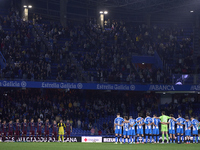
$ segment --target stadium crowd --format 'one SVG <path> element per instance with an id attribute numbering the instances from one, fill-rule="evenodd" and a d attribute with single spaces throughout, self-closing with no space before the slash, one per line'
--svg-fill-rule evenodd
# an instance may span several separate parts
<path id="1" fill-rule="evenodd" d="M 26 22 L 21 19 L 16 11 L 12 11 L 7 17 L 0 16 L 0 24 L 1 28 L 0 33 L 0 41 L 1 45 L 0 50 L 6 60 L 6 67 L 1 69 L 1 78 L 12 79 L 40 80 L 51 80 L 51 79 L 59 81 L 62 80 L 70 80 L 74 81 L 75 78 L 77 78 L 76 70 L 76 66 L 71 62 L 69 58 L 69 54 L 64 52 L 59 52 L 57 56 L 56 47 L 54 52 L 47 51 L 43 51 L 41 45 L 42 41 L 40 35 L 33 36 L 32 32 L 34 27 L 32 22 Z M 52 76 L 52 63 L 57 62 L 62 62 L 56 66 L 58 71 L 56 78 Z M 35 22 L 39 23 L 40 21 Z"/>
<path id="2" fill-rule="evenodd" d="M 138 25 L 129 24 L 122 21 L 110 20 L 104 30 L 97 23 L 96 19 L 91 19 L 88 23 L 82 24 L 75 24 L 72 22 L 68 22 L 68 27 L 62 27 L 59 23 L 44 21 L 40 15 L 33 15 L 33 21 L 26 22 L 19 18 L 18 11 L 14 11 L 14 8 L 7 17 L 0 16 L 1 31 L 1 49 L 0 49 L 7 62 L 6 68 L 2 69 L 1 76 L 3 78 L 15 78 L 33 80 L 49 80 L 51 79 L 59 81 L 64 80 L 70 80 L 74 81 L 79 75 L 76 70 L 76 64 L 72 63 L 70 58 L 73 54 L 77 60 L 88 74 L 90 81 L 106 82 L 149 83 L 167 83 L 171 82 L 169 78 L 169 72 L 153 66 L 149 67 L 142 67 L 136 68 L 134 64 L 131 61 L 131 55 L 148 55 L 153 56 L 156 51 L 163 60 L 169 65 L 172 70 L 172 73 L 194 73 L 194 63 L 191 56 L 193 51 L 192 48 L 193 33 L 189 29 L 185 31 L 183 28 L 175 26 L 170 28 L 166 28 L 161 25 L 148 27 L 144 24 Z M 33 26 L 38 26 L 42 29 L 44 37 L 52 47 L 51 49 L 46 47 L 43 51 L 41 44 L 43 41 L 39 34 L 34 37 L 32 33 Z M 10 28 L 10 31 L 4 31 L 4 29 Z M 55 65 L 56 69 L 51 68 Z"/>

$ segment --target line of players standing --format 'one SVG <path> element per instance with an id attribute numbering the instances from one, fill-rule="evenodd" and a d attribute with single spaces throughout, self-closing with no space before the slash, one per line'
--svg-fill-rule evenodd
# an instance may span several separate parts
<path id="1" fill-rule="evenodd" d="M 34 119 L 30 119 L 32 120 L 28 123 L 26 119 L 23 120 L 23 123 L 20 123 L 18 118 L 14 124 L 12 120 L 8 123 L 4 120 L 2 124 L 0 119 L 0 140 L 1 138 L 3 142 L 4 141 L 6 140 L 6 135 L 8 138 L 8 140 L 12 140 L 13 136 L 16 143 L 17 142 L 19 141 L 20 134 L 22 138 L 26 143 L 27 134 L 29 130 L 29 139 L 31 139 L 31 137 L 36 137 L 37 141 L 41 141 L 42 133 L 42 129 L 44 129 L 44 136 L 47 140 L 49 143 L 50 129 L 51 127 L 52 129 L 52 139 L 54 138 L 57 142 L 58 132 L 58 126 L 56 121 L 54 120 L 52 124 L 50 124 L 49 119 L 46 119 L 45 123 L 42 123 L 40 118 L 38 118 L 38 122 L 36 123 L 35 124 Z M 68 134 L 66 136 L 70 137 L 70 131 L 69 129 L 69 133 L 67 129 L 66 133 Z M 70 125 L 69 120 L 67 120 L 66 126 Z"/>
<path id="2" fill-rule="evenodd" d="M 165 122 L 161 122 L 160 118 L 159 120 L 156 114 L 153 115 L 153 118 L 150 117 L 150 113 L 146 112 L 146 117 L 147 118 L 143 119 L 141 113 L 138 113 L 138 118 L 134 119 L 130 115 L 129 120 L 127 116 L 123 117 L 125 118 L 120 117 L 120 115 L 118 112 L 117 116 L 114 121 L 115 139 L 115 143 L 116 145 L 119 140 L 121 145 L 122 143 L 122 130 L 123 132 L 124 142 L 123 142 L 125 145 L 126 141 L 126 137 L 129 144 L 135 144 L 136 136 L 137 138 L 137 143 L 138 145 L 140 141 L 139 139 L 140 135 L 142 138 L 142 142 L 144 145 L 144 138 L 143 127 L 145 124 L 145 131 L 146 139 L 145 143 L 147 143 L 149 137 L 150 141 L 148 142 L 152 143 L 152 134 L 154 137 L 154 143 L 159 143 L 159 137 L 160 139 L 159 132 L 159 124 L 164 125 L 169 124 L 170 143 L 175 143 L 175 138 L 176 140 L 175 134 L 176 132 L 177 134 L 177 138 L 178 144 L 179 144 L 181 140 L 179 139 L 182 139 L 182 143 L 184 143 L 184 127 L 185 129 L 186 144 L 190 144 L 190 138 L 192 135 L 193 139 L 193 143 L 198 143 L 198 127 L 200 126 L 200 122 L 192 116 L 190 121 L 188 116 L 184 119 L 181 114 L 179 114 L 177 119 L 174 119 L 172 114 L 171 113 L 170 118 L 172 118 Z M 177 129 L 175 133 L 175 131 L 175 127 L 177 123 Z M 168 142 L 168 137 L 167 139 L 167 144 Z M 135 130 L 135 126 L 137 126 L 136 128 Z M 136 131 L 137 128 L 137 133 Z"/>

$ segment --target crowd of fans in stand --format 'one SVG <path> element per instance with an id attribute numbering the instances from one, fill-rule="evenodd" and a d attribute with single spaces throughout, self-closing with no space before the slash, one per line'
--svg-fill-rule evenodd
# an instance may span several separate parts
<path id="1" fill-rule="evenodd" d="M 6 67 L 2 70 L 1 75 L 1 77 L 14 79 L 15 78 L 34 80 L 35 79 L 42 80 L 46 80 L 48 75 L 50 74 L 50 67 L 51 67 L 49 63 L 45 61 L 45 57 L 40 52 L 40 43 L 41 41 L 39 37 L 33 42 L 31 44 L 32 33 L 31 35 L 32 29 L 32 24 L 28 22 L 23 22 L 25 21 L 21 20 L 16 11 L 11 11 L 11 13 L 6 17 L 0 17 L 0 23 L 1 25 L 7 27 L 5 28 L 10 28 L 10 31 L 4 31 L 2 27 L 1 29 L 0 40 L 1 45 L 0 50 L 6 60 Z"/>
<path id="2" fill-rule="evenodd" d="M 174 63 L 171 63 L 176 65 L 171 66 L 169 67 L 173 67 L 172 73 L 191 73 L 193 72 L 192 67 L 194 63 L 191 57 L 193 53 L 192 45 L 193 39 L 193 35 L 192 30 L 190 34 L 191 35 L 185 35 L 183 34 L 188 34 L 187 31 L 177 26 L 165 28 L 158 27 L 156 26 L 150 27 L 150 28 L 143 24 L 143 25 L 136 27 L 137 28 L 130 27 L 130 33 L 132 36 L 136 49 L 139 49 L 138 53 L 142 55 L 148 55 L 152 56 L 156 51 L 164 61 L 168 63 L 169 65 L 172 61 Z M 180 40 L 177 38 L 179 37 L 183 38 Z M 136 34 L 134 35 L 134 33 L 138 33 Z"/>
<path id="3" fill-rule="evenodd" d="M 6 60 L 6 66 L 1 72 L 1 77 L 4 78 L 14 79 L 15 78 L 21 79 L 36 80 L 43 80 L 52 79 L 51 77 L 52 70 L 51 69 L 51 63 L 62 63 L 57 65 L 58 73 L 57 78 L 52 78 L 55 80 L 59 81 L 63 80 L 67 80 L 67 76 L 71 76 L 70 80 L 74 80 L 76 77 L 76 66 L 68 59 L 69 55 L 66 51 L 58 50 L 58 48 L 54 48 L 54 51 L 45 51 L 46 49 L 42 51 L 41 45 L 42 41 L 41 37 L 37 34 L 34 38 L 32 32 L 33 27 L 33 23 L 41 23 L 41 18 L 37 14 L 32 17 L 37 21 L 30 22 L 26 22 L 18 16 L 18 12 L 13 10 L 7 17 L 0 16 L 0 41 L 1 45 L 0 50 Z M 9 28 L 10 31 L 4 31 L 2 27 Z M 62 64 L 65 63 L 65 65 Z"/>
<path id="4" fill-rule="evenodd" d="M 156 50 L 161 57 L 161 58 L 167 62 L 173 61 L 177 62 L 175 66 L 173 66 L 172 73 L 193 73 L 193 64 L 191 43 L 192 41 L 192 32 L 190 37 L 178 41 L 176 37 L 184 35 L 184 30 L 175 27 L 173 28 L 160 28 L 156 26 L 150 27 L 150 28 L 143 24 L 141 25 L 137 25 L 127 24 L 122 21 L 108 20 L 104 30 L 98 25 L 96 19 L 92 19 L 85 25 L 81 24 L 75 25 L 71 22 L 68 22 L 68 27 L 63 27 L 58 23 L 54 23 L 52 22 L 48 24 L 42 23 L 42 17 L 38 15 L 33 14 L 33 22 L 25 22 L 18 17 L 18 12 L 13 10 L 7 17 L 0 17 L 1 31 L 0 39 L 1 45 L 1 51 L 7 62 L 6 68 L 1 71 L 1 76 L 5 78 L 16 78 L 34 80 L 42 80 L 51 79 L 51 72 L 52 74 L 51 66 L 53 62 L 57 63 L 58 73 L 54 80 L 60 81 L 68 78 L 65 76 L 71 76 L 70 80 L 75 80 L 78 75 L 76 71 L 76 65 L 72 63 L 70 57 L 74 55 L 85 71 L 87 71 L 90 81 L 109 82 L 123 82 L 132 83 L 136 82 L 145 83 L 168 83 L 169 81 L 168 73 L 158 68 L 140 68 L 136 70 L 131 62 L 131 55 L 148 55 L 153 56 Z M 42 39 L 38 34 L 34 39 L 32 33 L 33 24 L 39 24 L 44 32 L 43 31 L 44 36 L 52 46 L 52 50 L 46 49 L 43 53 L 41 50 L 41 45 Z M 3 31 L 2 25 L 12 28 L 14 31 L 10 33 Z M 65 44 L 61 45 L 58 42 L 61 38 L 66 40 Z M 30 41 L 32 37 L 35 41 Z"/>

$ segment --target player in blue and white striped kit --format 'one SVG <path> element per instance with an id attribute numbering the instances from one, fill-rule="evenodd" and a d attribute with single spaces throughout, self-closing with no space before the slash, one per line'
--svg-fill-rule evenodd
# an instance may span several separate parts
<path id="1" fill-rule="evenodd" d="M 118 139 L 118 135 L 120 138 L 120 144 L 122 144 L 122 126 L 121 125 L 123 124 L 124 120 L 121 116 L 120 118 L 120 113 L 118 113 L 117 115 L 117 119 L 116 117 L 114 121 L 115 137 L 115 144 L 117 144 Z"/>
<path id="2" fill-rule="evenodd" d="M 138 114 L 138 118 L 136 119 L 137 125 L 137 144 L 139 144 L 139 137 L 141 134 L 142 138 L 142 142 L 144 145 L 144 137 L 143 130 L 143 126 L 145 123 L 144 124 L 144 119 L 140 116 L 142 116 L 139 112 Z"/>
<path id="3" fill-rule="evenodd" d="M 197 144 L 198 142 L 198 126 L 200 126 L 200 122 L 192 116 L 191 119 L 191 127 L 194 127 L 191 129 L 193 129 L 192 133 L 193 137 L 193 143 L 195 143 L 195 140 Z"/>
<path id="4" fill-rule="evenodd" d="M 136 120 L 131 117 L 133 116 L 130 116 L 129 119 L 130 126 L 129 127 L 129 134 L 130 144 L 134 143 L 135 145 L 135 126 L 137 125 Z"/>
<path id="5" fill-rule="evenodd" d="M 190 144 L 191 128 L 191 124 L 192 126 L 190 119 L 189 121 L 189 117 L 187 116 L 184 118 L 186 119 L 185 124 L 185 132 L 186 140 L 186 144 Z"/>
<path id="6" fill-rule="evenodd" d="M 182 137 L 182 143 L 184 143 L 184 137 L 183 132 L 184 134 L 183 127 L 184 122 L 185 124 L 185 119 L 181 117 L 183 116 L 180 114 L 179 114 L 177 119 L 176 120 L 178 125 L 177 126 L 177 132 L 178 142 L 179 145 L 180 141 L 180 134 Z"/>
<path id="7" fill-rule="evenodd" d="M 159 123 L 161 122 L 160 119 L 155 118 L 157 117 L 157 114 L 154 114 L 153 117 L 153 131 L 154 139 L 154 143 L 156 143 L 156 135 L 157 137 L 157 143 L 159 143 Z"/>
<path id="8" fill-rule="evenodd" d="M 175 143 L 175 129 L 176 121 L 172 120 L 174 119 L 169 119 L 168 123 L 169 125 L 169 129 L 170 139 L 170 143 L 172 143 L 172 139 L 173 139 L 173 143 Z M 170 114 L 170 117 L 174 117 L 174 115 L 172 114 Z"/>
<path id="9" fill-rule="evenodd" d="M 127 137 L 128 141 L 129 144 L 129 134 L 130 136 L 129 129 L 130 123 L 126 121 L 128 121 L 128 117 L 126 116 L 125 115 L 124 120 L 125 122 L 121 125 L 123 125 L 123 131 L 124 141 L 124 145 Z"/>
<path id="10" fill-rule="evenodd" d="M 150 114 L 148 111 L 146 114 L 146 117 L 144 121 L 145 123 L 145 128 L 146 142 L 145 143 L 149 142 L 148 141 L 148 134 L 150 137 L 150 144 L 152 141 L 152 127 L 151 126 L 153 122 L 153 120 L 150 116 Z"/>

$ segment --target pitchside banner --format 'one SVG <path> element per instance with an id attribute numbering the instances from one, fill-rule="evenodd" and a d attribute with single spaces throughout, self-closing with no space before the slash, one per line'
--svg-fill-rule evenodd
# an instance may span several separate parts
<path id="1" fill-rule="evenodd" d="M 82 136 L 81 139 L 82 142 L 85 143 L 92 143 L 90 142 L 102 143 L 102 137 L 100 136 Z"/>
<path id="2" fill-rule="evenodd" d="M 23 138 L 22 137 L 18 138 L 18 141 L 21 142 L 25 141 L 28 142 L 47 142 L 47 138 L 43 137 L 42 136 L 39 141 L 38 138 L 34 137 L 32 137 L 29 138 L 29 137 L 24 138 L 26 137 Z M 64 138 L 64 142 L 81 142 L 81 137 L 71 137 L 69 138 Z M 9 139 L 8 137 L 6 137 L 5 142 L 14 142 L 15 140 L 13 136 L 12 139 Z M 52 142 L 58 142 L 54 139 L 56 138 L 49 137 L 49 141 Z M 0 137 L 0 141 L 2 141 L 2 140 Z"/>
<path id="3" fill-rule="evenodd" d="M 64 138 L 64 142 L 75 142 L 92 143 L 103 143 L 101 142 L 108 143 L 114 143 L 115 141 L 115 137 L 109 137 L 93 136 L 84 136 L 80 137 L 76 137 Z M 30 137 L 23 138 L 21 137 L 17 139 L 19 140 L 17 141 L 22 142 L 24 141 L 29 142 L 47 142 L 47 138 L 43 137 L 39 138 L 41 139 L 39 141 L 36 137 L 32 137 L 28 138 Z M 15 140 L 13 136 L 11 139 L 9 139 L 7 138 L 9 137 L 6 137 L 5 142 L 14 142 Z M 49 141 L 52 142 L 56 142 L 58 141 L 54 139 L 56 138 L 49 137 Z M 142 142 L 142 138 L 140 136 L 139 140 L 140 144 Z M 160 137 L 159 140 L 160 143 L 162 141 L 162 137 Z M 190 138 L 192 144 L 193 141 L 193 137 Z M 144 142 L 146 142 L 146 138 L 144 138 Z M 2 140 L 0 137 L 0 142 L 2 142 Z M 152 142 L 154 142 L 154 140 L 152 137 Z M 150 142 L 150 139 L 148 139 L 148 142 Z M 165 137 L 165 141 L 166 143 L 166 139 Z M 126 142 L 128 142 L 127 140 L 126 138 Z M 200 137 L 199 140 L 200 142 Z M 177 138 L 176 141 L 177 143 Z M 123 142 L 123 139 L 122 140 Z"/>
<path id="4" fill-rule="evenodd" d="M 102 142 L 106 142 L 107 143 L 109 142 L 109 143 L 114 143 L 115 142 L 115 137 L 102 137 Z M 141 143 L 142 142 L 142 138 L 140 136 L 139 141 Z M 162 142 L 162 137 L 159 138 L 159 142 Z M 193 142 L 193 137 L 190 138 L 191 142 Z M 146 142 L 146 138 L 144 138 L 144 142 Z M 154 139 L 152 138 L 152 142 L 154 142 Z M 165 143 L 167 139 L 166 139 L 166 137 L 165 137 Z M 150 139 L 148 139 L 148 142 L 150 142 Z M 126 138 L 126 142 L 128 142 Z M 177 139 L 176 139 L 176 142 L 177 142 Z M 138 140 L 135 140 L 135 142 Z M 186 141 L 186 138 L 185 138 Z M 200 138 L 199 138 L 200 141 Z M 152 136 L 153 137 L 153 136 Z M 137 138 L 137 137 L 136 137 Z M 123 141 L 123 140 L 122 140 Z M 119 141 L 118 142 L 119 142 Z"/>
<path id="5" fill-rule="evenodd" d="M 102 90 L 118 90 L 137 91 L 200 91 L 200 85 L 157 85 L 143 85 L 137 84 L 139 85 L 131 84 L 108 84 L 88 83 L 77 83 L 57 82 L 44 82 L 24 81 L 12 81 L 0 80 L 0 87 L 5 87 L 24 88 L 44 88 L 63 89 L 83 89 Z"/>

